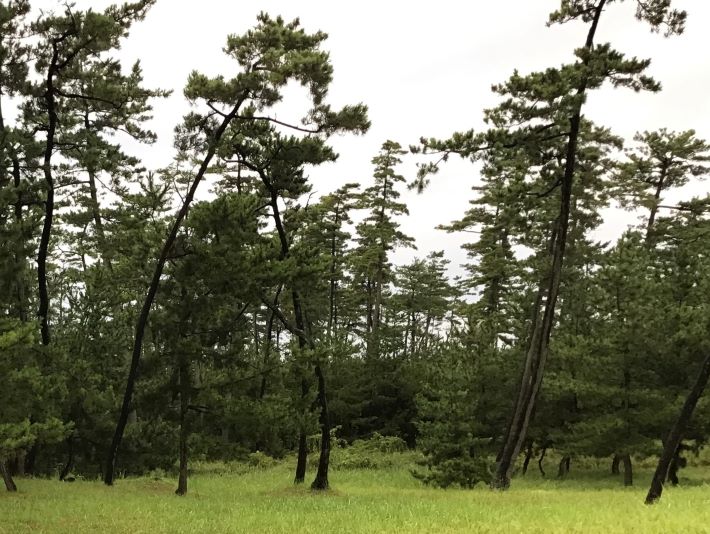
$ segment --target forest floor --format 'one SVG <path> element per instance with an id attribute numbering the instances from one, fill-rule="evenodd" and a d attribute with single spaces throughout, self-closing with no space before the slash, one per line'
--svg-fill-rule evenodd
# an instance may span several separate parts
<path id="1" fill-rule="evenodd" d="M 681 487 L 667 489 L 660 504 L 650 507 L 642 503 L 652 471 L 643 469 L 637 474 L 634 487 L 623 488 L 620 477 L 582 470 L 572 471 L 566 480 L 543 479 L 536 471 L 515 479 L 509 492 L 493 492 L 484 487 L 468 490 L 442 490 L 423 487 L 403 465 L 378 469 L 337 470 L 331 473 L 332 491 L 315 495 L 306 488 L 290 486 L 291 465 L 279 464 L 271 468 L 255 470 L 239 475 L 198 474 L 191 478 L 188 497 L 174 496 L 174 479 L 135 478 L 118 480 L 111 489 L 96 481 L 61 482 L 44 479 L 18 479 L 18 494 L 0 493 L 0 533 L 153 533 L 306 532 L 332 533 L 417 532 L 438 533 L 461 532 L 535 532 L 544 533 L 603 532 L 673 533 L 710 532 L 710 469 L 690 468 L 682 471 Z"/>

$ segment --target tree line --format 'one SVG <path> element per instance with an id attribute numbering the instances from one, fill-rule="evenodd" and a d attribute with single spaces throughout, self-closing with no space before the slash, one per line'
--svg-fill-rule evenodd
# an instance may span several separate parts
<path id="1" fill-rule="evenodd" d="M 488 484 L 497 489 L 508 488 L 520 457 L 523 473 L 534 455 L 553 449 L 562 455 L 558 473 L 564 477 L 574 456 L 609 457 L 614 472 L 623 464 L 625 485 L 633 484 L 632 457 L 661 455 L 647 502 L 656 502 L 667 479 L 675 485 L 687 451 L 700 449 L 709 437 L 701 396 L 710 373 L 707 298 L 710 287 L 708 197 L 668 203 L 668 194 L 707 175 L 710 146 L 692 130 L 642 132 L 626 141 L 583 113 L 587 95 L 607 85 L 638 91 L 659 91 L 662 85 L 646 73 L 651 60 L 628 57 L 597 39 L 597 29 L 616 13 L 618 0 L 563 0 L 548 22 L 585 28 L 571 63 L 509 78 L 492 88 L 501 103 L 484 111 L 487 130 L 458 132 L 445 139 L 424 138 L 407 149 L 389 139 L 372 158 L 372 175 L 314 199 L 307 169 L 338 159 L 328 141 L 335 135 L 366 133 L 370 125 L 364 103 L 333 109 L 327 98 L 334 71 L 321 32 L 308 33 L 297 21 L 261 14 L 252 30 L 228 37 L 223 51 L 237 64 L 237 75 L 209 77 L 195 70 L 187 80 L 183 96 L 193 107 L 175 129 L 175 158 L 162 169 L 148 169 L 123 146 L 157 141 L 148 127 L 153 107 L 171 92 L 145 86 L 140 64 L 123 65 L 117 56 L 120 43 L 156 1 L 145 0 L 84 12 L 71 6 L 32 18 L 29 0 L 9 0 L 0 3 L 0 364 L 4 381 L 0 399 L 0 468 L 8 491 L 16 489 L 13 475 L 49 473 L 99 475 L 111 486 L 116 476 L 178 466 L 178 495 L 187 494 L 189 458 L 232 460 L 258 450 L 277 458 L 295 452 L 294 482 L 304 483 L 309 454 L 318 453 L 313 490 L 328 489 L 331 446 L 378 434 L 399 437 L 423 454 L 416 477 L 436 486 Z M 402 265 L 392 264 L 393 251 L 416 244 L 399 226 L 409 212 L 400 195 L 408 188 L 425 192 L 438 169 L 455 155 L 475 162 L 482 169 L 468 211 L 441 230 L 468 233 L 466 274 L 451 279 L 443 250 Z M 683 33 L 686 15 L 666 0 L 635 0 L 637 20 L 669 36 Z M 613 244 L 593 239 L 604 209 L 614 204 L 643 215 Z M 292 82 L 303 87 L 309 98 L 300 120 L 282 121 L 273 111 Z M 405 158 L 417 158 L 420 171 L 408 180 L 399 170 Z"/>

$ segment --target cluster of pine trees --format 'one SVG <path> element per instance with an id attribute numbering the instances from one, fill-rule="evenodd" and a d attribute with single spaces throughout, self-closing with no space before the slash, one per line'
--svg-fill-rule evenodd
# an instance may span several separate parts
<path id="1" fill-rule="evenodd" d="M 144 86 L 140 65 L 121 65 L 116 51 L 132 25 L 142 19 L 155 0 L 141 0 L 100 11 L 67 8 L 31 19 L 29 0 L 0 0 L 0 370 L 0 469 L 9 491 L 17 474 L 100 475 L 108 485 L 118 476 L 179 465 L 178 494 L 187 493 L 188 458 L 232 460 L 257 450 L 276 457 L 296 452 L 295 481 L 304 482 L 309 452 L 318 451 L 314 489 L 327 489 L 332 438 L 348 441 L 379 434 L 399 437 L 424 454 L 417 476 L 430 484 L 472 486 L 481 481 L 506 489 L 522 452 L 524 471 L 534 453 L 554 449 L 563 455 L 561 474 L 574 456 L 608 457 L 632 484 L 631 458 L 662 454 L 649 502 L 657 499 L 666 476 L 676 482 L 682 451 L 702 446 L 710 436 L 702 402 L 691 419 L 710 372 L 710 226 L 707 197 L 668 204 L 668 194 L 708 174 L 710 146 L 691 130 L 643 132 L 626 142 L 582 113 L 587 95 L 606 85 L 657 92 L 661 85 L 645 73 L 650 60 L 630 58 L 595 39 L 598 26 L 614 15 L 615 0 L 563 0 L 549 23 L 577 22 L 585 31 L 571 63 L 524 75 L 517 73 L 493 88 L 501 104 L 484 112 L 489 129 L 456 133 L 448 139 L 423 139 L 409 150 L 386 140 L 372 160 L 372 175 L 313 199 L 307 169 L 337 159 L 328 139 L 337 134 L 363 134 L 370 125 L 362 103 L 334 109 L 326 102 L 333 69 L 323 45 L 326 35 L 262 13 L 248 33 L 228 36 L 224 51 L 238 66 L 234 77 L 190 74 L 183 95 L 194 106 L 175 130 L 176 158 L 163 169 L 148 170 L 122 147 L 156 140 L 147 126 L 152 110 L 169 91 Z M 392 252 L 416 242 L 399 228 L 408 211 L 399 195 L 409 186 L 424 191 L 432 174 L 454 154 L 475 161 L 482 168 L 469 211 L 442 230 L 471 233 L 465 277 L 450 280 L 443 251 L 396 266 Z M 637 0 L 637 19 L 668 35 L 682 33 L 686 13 L 673 10 L 668 0 Z M 600 243 L 592 237 L 609 205 L 620 205 L 644 216 L 615 243 Z M 310 98 L 299 123 L 280 121 L 273 111 L 290 83 L 302 84 Z M 409 185 L 399 169 L 404 158 L 420 157 L 419 174 Z"/>

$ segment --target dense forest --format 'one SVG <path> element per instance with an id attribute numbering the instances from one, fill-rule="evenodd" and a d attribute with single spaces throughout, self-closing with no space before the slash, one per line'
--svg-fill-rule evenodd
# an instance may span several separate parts
<path id="1" fill-rule="evenodd" d="M 171 91 L 145 85 L 140 64 L 121 64 L 117 49 L 156 1 L 141 0 L 96 11 L 65 6 L 37 14 L 26 0 L 0 0 L 0 469 L 7 490 L 15 491 L 18 476 L 101 477 L 107 485 L 161 468 L 176 475 L 178 495 L 187 494 L 190 461 L 293 457 L 293 481 L 304 483 L 309 462 L 318 467 L 311 488 L 328 490 L 330 451 L 370 438 L 418 451 L 421 460 L 412 475 L 435 487 L 488 485 L 502 491 L 552 449 L 562 457 L 552 476 L 564 477 L 576 457 L 608 458 L 609 468 L 632 486 L 634 458 L 659 458 L 647 503 L 656 502 L 665 483 L 675 484 L 687 458 L 710 440 L 710 406 L 701 397 L 710 373 L 710 197 L 668 201 L 681 188 L 705 178 L 710 170 L 710 145 L 691 129 L 643 131 L 626 140 L 584 113 L 587 96 L 608 85 L 627 91 L 660 91 L 662 83 L 648 74 L 650 59 L 629 57 L 596 37 L 622 0 L 561 0 L 548 22 L 582 29 L 568 63 L 510 77 L 492 88 L 499 104 L 483 111 L 488 129 L 453 132 L 448 138 L 382 139 L 368 175 L 327 193 L 313 194 L 309 170 L 337 159 L 332 138 L 365 134 L 370 126 L 366 101 L 334 109 L 327 97 L 334 74 L 324 33 L 263 12 L 245 34 L 227 36 L 223 51 L 235 65 L 232 73 L 211 77 L 194 70 L 182 91 L 192 110 L 174 127 L 175 158 L 162 168 L 148 169 L 127 147 L 155 143 L 151 113 Z M 454 214 L 441 231 L 466 234 L 467 263 L 461 276 L 452 277 L 446 251 L 436 251 L 402 265 L 392 260 L 397 250 L 417 244 L 400 226 L 409 213 L 402 195 L 411 188 L 426 196 L 439 168 L 460 157 L 479 170 L 466 213 Z M 683 33 L 687 15 L 664 0 L 626 0 L 636 6 L 636 21 L 669 38 Z M 610 205 L 644 214 L 641 225 L 633 216 L 617 242 L 600 242 L 593 237 Z M 298 123 L 285 121 L 275 111 L 296 84 L 307 94 Z M 409 160 L 418 163 L 416 176 L 401 171 Z"/>

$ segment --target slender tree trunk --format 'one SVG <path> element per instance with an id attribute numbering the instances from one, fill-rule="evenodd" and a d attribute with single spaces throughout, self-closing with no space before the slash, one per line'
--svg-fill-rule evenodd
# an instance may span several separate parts
<path id="1" fill-rule="evenodd" d="M 522 472 L 523 476 L 526 475 L 530 461 L 532 457 L 533 453 L 533 442 L 529 440 L 528 446 L 526 452 L 525 459 L 522 468 Z"/>
<path id="2" fill-rule="evenodd" d="M 547 476 L 544 470 L 543 464 L 547 449 L 546 447 L 543 447 L 541 454 L 539 458 L 538 463 L 539 470 L 542 476 L 543 477 Z"/>
<path id="3" fill-rule="evenodd" d="M 87 172 L 89 180 L 89 187 L 91 206 L 91 212 L 94 223 L 100 255 L 106 267 L 112 272 L 112 264 L 110 259 L 110 255 L 108 250 L 98 196 L 98 191 L 96 183 L 96 172 L 92 165 L 87 166 Z M 88 111 L 84 112 L 84 127 L 89 135 L 89 139 L 92 139 L 93 132 L 90 124 Z M 89 140 L 90 148 L 92 143 Z"/>
<path id="4" fill-rule="evenodd" d="M 179 377 L 180 383 L 180 420 L 179 443 L 179 471 L 178 486 L 175 493 L 180 496 L 186 495 L 188 490 L 188 444 L 189 432 L 188 411 L 189 407 L 191 383 L 190 382 L 190 370 L 186 355 L 181 354 L 180 359 Z"/>
<path id="5" fill-rule="evenodd" d="M 329 340 L 333 334 L 336 327 L 336 323 L 335 319 L 336 313 L 336 290 L 337 286 L 336 273 L 337 231 L 340 226 L 340 216 L 339 205 L 336 205 L 335 210 L 333 231 L 331 237 L 330 250 L 331 260 L 330 267 L 329 294 L 328 298 L 329 302 L 329 312 L 326 336 Z"/>
<path id="6" fill-rule="evenodd" d="M 47 260 L 54 213 L 54 197 L 55 189 L 52 168 L 52 157 L 55 146 L 55 138 L 58 119 L 56 109 L 54 79 L 58 72 L 57 66 L 59 53 L 57 42 L 52 42 L 53 54 L 47 70 L 44 99 L 47 107 L 48 121 L 46 139 L 43 157 L 43 171 L 46 190 L 45 211 L 37 258 L 37 271 L 39 300 L 38 317 L 40 325 L 42 344 L 46 346 L 50 343 L 49 321 L 48 316 L 50 303 L 47 282 Z"/>
<path id="7" fill-rule="evenodd" d="M 664 183 L 666 177 L 667 169 L 665 165 L 661 168 L 661 173 L 654 196 L 654 202 L 650 209 L 648 222 L 647 225 L 645 237 L 645 242 L 650 244 L 650 237 L 654 225 L 661 193 L 663 189 Z"/>
<path id="8" fill-rule="evenodd" d="M 562 479 L 566 478 L 569 472 L 570 468 L 570 459 L 571 461 L 569 454 L 562 457 L 559 463 L 558 470 L 558 478 Z"/>
<path id="9" fill-rule="evenodd" d="M 526 358 L 526 365 L 520 389 L 521 393 L 511 423 L 507 441 L 504 445 L 491 486 L 495 489 L 507 489 L 510 484 L 512 469 L 526 435 L 531 416 L 542 381 L 554 319 L 556 302 L 558 297 L 568 231 L 573 181 L 576 168 L 577 147 L 581 121 L 582 98 L 586 91 L 587 81 L 585 77 L 576 91 L 581 100 L 570 120 L 569 138 L 567 143 L 564 173 L 561 182 L 560 209 L 558 230 L 554 244 L 549 280 L 542 319 L 533 333 L 531 346 Z M 594 17 L 588 33 L 585 48 L 590 51 L 593 47 L 595 34 L 606 0 L 601 0 L 595 9 Z"/>
<path id="10" fill-rule="evenodd" d="M 17 487 L 10 473 L 7 468 L 5 461 L 0 461 L 0 475 L 1 473 L 7 492 L 17 492 Z"/>
<path id="11" fill-rule="evenodd" d="M 59 481 L 64 481 L 71 471 L 74 461 L 74 441 L 73 436 L 69 436 L 66 441 L 67 445 L 67 461 L 62 470 L 59 476 Z"/>
<path id="12" fill-rule="evenodd" d="M 612 475 L 616 475 L 620 474 L 620 470 L 619 467 L 621 459 L 621 456 L 618 454 L 614 454 L 612 461 L 611 469 L 611 473 Z"/>
<path id="13" fill-rule="evenodd" d="M 145 332 L 151 308 L 155 299 L 160 283 L 160 279 L 169 254 L 175 242 L 179 230 L 187 214 L 198 187 L 212 160 L 217 148 L 219 141 L 230 123 L 236 115 L 245 97 L 242 97 L 237 103 L 230 113 L 225 116 L 210 141 L 207 152 L 198 170 L 168 235 L 158 258 L 150 285 L 142 306 L 136 325 L 130 366 L 121 408 L 114 435 L 108 452 L 104 480 L 105 484 L 113 485 L 114 477 L 116 456 L 121 443 L 131 408 L 131 403 L 139 366 Z"/>
<path id="14" fill-rule="evenodd" d="M 681 443 L 677 449 L 672 461 L 671 461 L 668 472 L 667 479 L 673 486 L 677 486 L 679 484 L 678 471 L 681 466 L 681 458 L 680 454 L 683 446 L 681 441 Z"/>
<path id="15" fill-rule="evenodd" d="M 320 364 L 316 363 L 314 369 L 318 385 L 317 402 L 320 408 L 321 446 L 317 475 L 312 485 L 312 489 L 328 489 L 328 477 L 330 446 L 330 425 L 326 392 L 325 377 Z M 263 183 L 269 190 L 271 194 L 271 206 L 275 224 L 281 245 L 281 258 L 285 259 L 289 253 L 289 241 L 280 216 L 277 193 L 266 176 L 260 173 Z M 306 339 L 306 324 L 304 312 L 302 307 L 300 295 L 296 289 L 292 289 L 292 298 L 297 337 L 300 349 L 315 349 L 312 339 Z M 295 483 L 301 483 L 305 476 L 305 464 L 307 452 L 305 430 L 302 428 L 299 440 L 299 449 Z M 302 382 L 302 394 L 305 398 L 308 391 L 305 377 Z"/>
<path id="16" fill-rule="evenodd" d="M 20 239 L 15 254 L 15 262 L 17 290 L 17 313 L 20 321 L 24 323 L 28 321 L 26 306 L 26 296 L 24 272 L 25 272 L 25 259 L 20 251 L 24 243 Z M 20 164 L 17 158 L 12 159 L 13 168 L 12 172 L 13 178 L 13 183 L 16 193 L 16 198 L 14 208 L 14 213 L 15 221 L 19 226 L 21 235 L 24 235 L 23 226 L 23 211 L 22 213 L 23 201 L 21 187 L 21 181 Z"/>
<path id="17" fill-rule="evenodd" d="M 267 370 L 270 363 L 272 342 L 275 314 L 271 309 L 266 327 L 264 347 L 264 356 L 262 365 L 264 370 L 262 373 L 259 394 L 259 399 L 263 399 L 266 393 L 267 379 Z M 278 287 L 273 300 L 273 306 L 277 306 L 283 285 L 281 283 Z"/>
<path id="18" fill-rule="evenodd" d="M 305 431 L 302 427 L 299 432 L 299 444 L 298 449 L 296 471 L 294 480 L 294 484 L 300 484 L 304 483 L 307 466 L 308 449 L 307 446 L 307 436 Z M 304 387 L 305 379 L 302 382 L 302 392 L 305 391 L 304 397 L 307 393 L 308 389 Z"/>
<path id="19" fill-rule="evenodd" d="M 329 486 L 328 474 L 329 470 L 329 460 L 331 447 L 329 414 L 326 393 L 325 378 L 321 367 L 318 363 L 315 367 L 315 371 L 318 381 L 318 401 L 321 408 L 320 418 L 321 432 L 321 446 L 317 474 L 311 486 L 313 490 L 327 490 Z"/>
<path id="20" fill-rule="evenodd" d="M 632 461 L 629 453 L 623 455 L 622 460 L 624 467 L 624 486 L 632 486 L 633 484 Z"/>
<path id="21" fill-rule="evenodd" d="M 664 484 L 671 463 L 679 447 L 687 426 L 691 419 L 694 409 L 706 386 L 710 375 L 710 354 L 708 354 L 702 364 L 695 382 L 665 442 L 663 451 L 661 455 L 645 501 L 647 505 L 652 504 L 659 500 L 662 494 Z"/>

